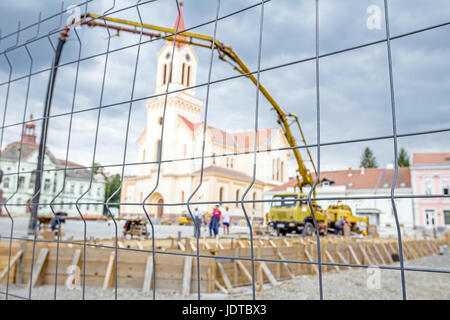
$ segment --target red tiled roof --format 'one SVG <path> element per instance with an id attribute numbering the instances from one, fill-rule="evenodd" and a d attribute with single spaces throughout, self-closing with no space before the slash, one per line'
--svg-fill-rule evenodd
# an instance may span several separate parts
<path id="1" fill-rule="evenodd" d="M 194 123 L 189 120 L 183 116 L 179 114 L 178 116 L 190 129 L 190 130 L 194 131 L 199 127 L 203 125 L 203 122 Z"/>
<path id="2" fill-rule="evenodd" d="M 413 159 L 412 161 L 413 165 L 430 164 L 449 164 L 450 166 L 450 153 L 414 153 L 413 155 Z"/>
<path id="3" fill-rule="evenodd" d="M 361 169 L 354 169 L 334 171 L 327 171 L 321 172 L 321 178 L 322 180 L 326 179 L 331 181 L 333 186 L 346 186 L 346 188 L 350 190 L 365 189 L 390 188 L 393 181 L 395 170 L 393 169 L 371 168 L 366 168 L 362 171 Z M 411 188 L 410 168 L 399 168 L 397 179 L 396 188 Z M 283 191 L 294 186 L 296 183 L 296 178 L 292 178 L 286 183 L 276 187 L 271 190 L 273 192 Z M 315 180 L 315 174 L 312 174 L 312 175 Z"/>
<path id="4" fill-rule="evenodd" d="M 67 161 L 67 165 L 69 167 L 80 167 L 80 168 L 84 166 L 81 165 L 71 161 Z M 61 165 L 65 165 L 66 163 L 66 161 L 63 159 L 58 159 L 58 161 Z"/>

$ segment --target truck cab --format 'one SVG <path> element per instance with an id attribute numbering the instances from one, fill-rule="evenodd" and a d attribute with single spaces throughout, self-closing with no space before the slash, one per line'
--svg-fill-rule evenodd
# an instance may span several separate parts
<path id="1" fill-rule="evenodd" d="M 292 232 L 299 233 L 310 236 L 314 233 L 314 225 L 308 200 L 308 195 L 301 193 L 285 193 L 281 194 L 274 194 L 272 203 L 268 217 L 268 222 L 269 226 L 276 230 L 278 234 L 284 235 Z M 312 205 L 316 219 L 319 224 L 326 220 L 326 216 L 321 207 L 314 201 L 312 201 Z"/>

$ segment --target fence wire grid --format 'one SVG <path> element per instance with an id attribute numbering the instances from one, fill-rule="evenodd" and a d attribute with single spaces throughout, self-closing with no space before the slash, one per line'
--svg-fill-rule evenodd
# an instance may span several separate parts
<path id="1" fill-rule="evenodd" d="M 251 295 L 254 300 L 257 296 L 255 262 L 268 262 L 317 266 L 318 273 L 317 282 L 320 299 L 324 299 L 323 277 L 322 272 L 324 266 L 370 268 L 370 265 L 322 261 L 320 233 L 315 233 L 317 254 L 316 261 L 305 261 L 286 259 L 268 259 L 255 257 L 254 232 L 248 205 L 271 203 L 277 201 L 272 199 L 247 199 L 257 180 L 257 167 L 257 156 L 278 152 L 314 149 L 317 172 L 313 187 L 309 190 L 307 200 L 310 210 L 314 213 L 313 201 L 363 200 L 369 199 L 390 201 L 394 217 L 399 253 L 399 266 L 376 265 L 379 269 L 400 271 L 402 298 L 407 299 L 405 271 L 450 274 L 450 269 L 417 268 L 405 266 L 400 223 L 395 199 L 448 198 L 448 194 L 395 194 L 399 169 L 398 162 L 399 139 L 403 138 L 448 133 L 450 128 L 432 129 L 399 133 L 397 126 L 395 79 L 392 54 L 392 42 L 435 30 L 448 30 L 449 21 L 391 36 L 389 9 L 390 0 L 381 0 L 383 12 L 382 20 L 385 33 L 382 39 L 358 44 L 347 48 L 321 53 L 320 46 L 320 18 L 321 0 L 303 0 L 314 4 L 314 24 L 315 54 L 308 57 L 262 68 L 263 44 L 263 33 L 265 18 L 265 7 L 270 3 L 277 5 L 274 0 L 263 0 L 225 14 L 221 14 L 221 7 L 226 0 L 215 0 L 215 18 L 182 31 L 179 18 L 174 27 L 176 33 L 164 32 L 158 36 L 150 35 L 144 31 L 143 24 L 153 22 L 144 20 L 141 9 L 164 0 L 140 1 L 133 4 L 119 9 L 115 1 L 102 1 L 107 8 L 99 16 L 88 19 L 101 24 L 112 24 L 106 18 L 128 11 L 133 11 L 141 27 L 135 26 L 132 31 L 136 35 L 130 35 L 121 30 L 121 37 L 138 38 L 137 43 L 114 47 L 113 42 L 117 30 L 108 27 L 101 30 L 106 34 L 106 50 L 82 57 L 82 51 L 86 45 L 80 32 L 87 36 L 92 29 L 83 24 L 88 18 L 84 18 L 79 26 L 73 24 L 66 27 L 66 20 L 71 11 L 62 2 L 60 12 L 43 18 L 39 12 L 38 21 L 25 26 L 20 21 L 16 31 L 0 36 L 1 55 L 7 64 L 7 80 L 0 83 L 1 93 L 4 100 L 0 139 L 1 152 L 6 145 L 6 130 L 20 130 L 21 138 L 18 150 L 17 170 L 4 171 L 2 180 L 15 181 L 16 188 L 12 194 L 1 202 L 6 217 L 0 220 L 2 225 L 9 224 L 9 235 L 1 234 L 2 241 L 9 241 L 6 288 L 0 292 L 5 298 L 32 299 L 33 286 L 29 286 L 28 297 L 11 293 L 10 280 L 13 241 L 24 241 L 32 243 L 30 282 L 33 282 L 33 269 L 36 264 L 35 253 L 37 243 L 56 243 L 56 259 L 53 298 L 57 300 L 60 244 L 69 244 L 83 248 L 81 279 L 82 299 L 86 298 L 86 272 L 87 248 L 105 248 L 114 250 L 114 297 L 118 300 L 118 255 L 125 251 L 151 254 L 154 267 L 158 255 L 192 257 L 196 260 L 197 298 L 202 298 L 201 284 L 200 259 L 230 259 L 251 262 Z M 321 142 L 321 59 L 373 47 L 384 44 L 387 56 L 391 130 L 382 135 Z M 213 79 L 213 66 L 219 55 L 210 45 L 207 63 L 206 81 L 181 88 L 170 89 L 172 72 L 163 90 L 154 94 L 138 97 L 135 92 L 144 45 L 172 42 L 169 71 L 173 68 L 176 46 L 180 40 L 188 38 L 181 33 L 211 28 L 212 44 L 217 42 L 218 27 L 229 19 L 250 10 L 257 10 L 257 24 L 251 27 L 257 30 L 256 49 L 256 64 L 252 71 L 224 77 Z M 258 131 L 260 127 L 261 102 L 260 81 L 263 75 L 272 71 L 291 68 L 309 62 L 314 62 L 315 100 L 315 120 L 316 142 L 289 147 L 258 149 Z M 247 225 L 250 242 L 251 257 L 221 256 L 202 255 L 199 242 L 201 237 L 197 232 L 194 252 L 169 252 L 155 248 L 157 232 L 150 209 L 154 207 L 184 207 L 194 221 L 193 208 L 204 205 L 211 206 L 216 204 L 240 206 Z M 319 183 L 321 168 L 321 148 L 355 143 L 389 141 L 393 142 L 394 175 L 389 195 L 335 197 L 331 196 L 313 196 L 313 191 Z M 249 151 L 215 154 L 206 154 L 206 142 L 211 85 L 219 87 L 226 82 L 248 78 L 251 74 L 256 77 L 254 96 L 253 150 Z M 195 89 L 203 89 L 205 93 L 202 125 L 201 155 L 162 159 L 171 145 L 164 144 L 168 99 L 173 95 Z M 239 199 L 231 200 L 200 201 L 195 197 L 203 186 L 206 161 L 224 159 L 232 156 L 250 156 L 252 171 L 247 172 L 251 179 Z M 61 240 L 61 224 L 58 224 L 57 240 L 39 239 L 36 220 L 30 219 L 30 227 L 33 232 L 25 237 L 14 236 L 15 225 L 14 208 L 19 207 L 28 208 L 31 213 L 39 211 L 42 206 L 49 206 L 52 216 L 58 218 L 58 208 L 74 205 L 83 224 L 83 242 Z M 163 105 L 157 160 L 130 161 L 129 150 L 130 131 L 134 126 L 132 114 L 133 109 L 138 103 L 162 97 Z M 166 203 L 154 203 L 148 202 L 158 191 L 164 164 L 200 161 L 199 180 L 192 192 L 178 202 Z M 152 250 L 119 247 L 119 225 L 112 208 L 118 206 L 140 206 L 149 225 L 152 242 Z M 126 109 L 126 125 L 120 133 L 124 142 L 120 149 L 108 151 L 121 154 L 122 162 L 102 165 L 98 163 L 99 132 L 102 126 L 101 115 L 114 107 Z M 128 99 L 114 102 L 107 102 L 105 91 L 109 75 L 108 70 L 111 55 L 129 49 L 135 49 L 132 59 L 134 63 L 131 81 L 131 94 Z M 95 132 L 92 143 L 92 158 L 88 166 L 70 166 L 70 147 L 74 140 L 79 139 L 72 131 L 75 115 L 90 113 L 95 124 Z M 76 107 L 80 71 L 82 64 L 99 58 L 103 59 L 98 104 L 80 109 Z M 114 201 L 115 197 L 120 196 L 127 169 L 156 165 L 156 182 L 139 201 L 130 202 Z M 113 246 L 88 242 L 86 219 L 81 206 L 99 206 L 104 207 L 114 226 Z M 47 132 L 53 121 L 59 118 L 67 120 L 68 135 L 65 144 L 63 167 L 46 168 L 45 157 L 48 151 L 42 148 L 48 141 Z M 74 80 L 70 94 L 70 111 L 51 113 L 54 86 L 58 85 L 57 70 L 67 66 L 75 70 Z M 37 123 L 42 125 L 37 169 L 28 170 L 21 166 L 24 136 L 29 128 L 35 128 Z M 110 169 L 120 174 L 120 180 L 115 189 L 105 201 L 86 201 L 85 197 L 94 191 L 95 175 Z M 33 77 L 45 77 L 50 76 L 45 101 L 40 102 L 42 116 L 28 119 L 30 100 L 31 81 Z M 88 170 L 88 186 L 74 202 L 59 202 L 60 196 L 68 190 L 67 177 L 81 170 Z M 55 175 L 62 170 L 63 176 L 62 186 L 56 190 L 50 201 L 40 199 L 41 192 L 45 185 L 42 181 L 44 172 Z M 14 202 L 10 201 L 20 192 L 21 177 L 26 174 L 33 175 L 38 182 L 30 201 Z M 43 57 L 34 56 L 32 47 L 40 41 L 48 41 L 51 49 L 45 54 L 52 56 L 52 66 L 36 69 L 35 62 Z M 70 59 L 60 62 L 62 53 L 61 42 L 56 43 L 63 33 L 79 47 Z M 14 77 L 14 67 L 10 58 L 23 53 L 29 62 L 27 74 Z M 11 97 L 12 86 L 19 82 L 25 83 L 24 105 L 20 108 Z M 84 14 L 89 13 L 96 0 L 90 0 L 77 4 Z M 173 19 L 174 12 L 180 15 L 180 0 L 170 0 L 178 11 L 166 13 Z M 152 297 L 156 300 L 156 272 L 152 272 Z M 44 33 L 41 28 L 43 24 L 56 22 L 57 26 Z M 9 114 L 20 115 L 21 121 L 10 123 L 6 121 Z M 317 231 L 318 225 L 315 215 L 311 215 Z M 1 153 L 0 163 L 4 160 Z"/>

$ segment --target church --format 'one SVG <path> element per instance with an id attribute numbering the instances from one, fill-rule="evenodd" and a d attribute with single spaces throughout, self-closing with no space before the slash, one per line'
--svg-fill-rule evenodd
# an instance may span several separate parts
<path id="1" fill-rule="evenodd" d="M 219 204 L 223 207 L 229 207 L 233 218 L 242 219 L 244 215 L 241 205 L 237 203 L 225 203 L 239 201 L 253 180 L 253 154 L 255 138 L 255 131 L 241 132 L 230 132 L 208 125 L 204 136 L 203 101 L 197 97 L 195 92 L 196 76 L 199 60 L 191 44 L 177 43 L 174 51 L 172 42 L 167 41 L 157 55 L 157 68 L 155 97 L 149 99 L 146 104 L 147 117 L 146 126 L 137 140 L 138 148 L 137 160 L 140 164 L 135 175 L 125 177 L 121 191 L 121 216 L 135 216 L 144 214 L 143 206 L 137 204 L 145 202 L 152 204 L 145 207 L 151 218 L 176 220 L 180 215 L 188 213 L 186 202 L 198 187 L 191 201 L 191 211 L 197 207 L 204 212 L 210 211 L 215 204 Z M 257 169 L 254 184 L 247 194 L 245 200 L 262 200 L 264 192 L 289 181 L 287 166 L 292 151 L 286 150 L 277 152 L 262 152 L 257 154 Z M 258 129 L 256 149 L 260 151 L 289 147 L 288 143 L 281 128 Z M 264 204 L 256 202 L 245 205 L 249 216 L 258 219 L 264 219 Z M 174 26 L 179 23 L 179 30 L 184 30 L 182 6 Z M 167 85 L 170 89 L 167 97 L 165 118 L 163 116 Z M 205 136 L 205 149 L 202 175 L 202 149 Z M 162 161 L 158 177 L 158 163 L 159 156 Z M 164 134 L 161 140 L 161 131 L 164 120 Z M 172 52 L 174 53 L 171 71 Z"/>

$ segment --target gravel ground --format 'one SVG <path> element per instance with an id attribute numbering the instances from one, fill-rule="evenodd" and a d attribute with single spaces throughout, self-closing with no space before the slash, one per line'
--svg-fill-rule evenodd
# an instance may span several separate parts
<path id="1" fill-rule="evenodd" d="M 383 299 L 390 300 L 402 298 L 400 271 L 391 270 L 380 270 L 379 289 L 369 289 L 367 283 L 370 276 L 372 280 L 375 274 L 369 274 L 367 269 L 356 269 L 345 271 L 323 273 L 323 287 L 324 299 L 350 300 L 363 299 Z M 450 274 L 419 272 L 408 271 L 405 276 L 406 280 L 406 291 L 408 299 L 433 299 L 450 300 Z M 265 286 L 263 292 L 257 292 L 257 299 L 268 300 L 277 299 L 290 300 L 319 299 L 318 276 L 304 275 L 283 283 L 276 287 Z M 450 254 L 442 256 L 431 256 L 407 262 L 406 267 L 442 269 L 450 269 Z M 228 296 L 221 294 L 208 294 L 202 295 L 202 299 L 233 300 L 251 299 L 251 288 L 242 288 L 242 293 L 238 295 Z M 139 289 L 118 289 L 118 299 L 152 299 L 152 293 L 143 294 Z M 114 291 L 110 289 L 104 291 L 100 288 L 86 288 L 86 299 L 114 299 Z M 70 290 L 65 287 L 58 287 L 57 294 L 57 299 L 72 300 L 82 299 L 81 290 L 76 289 Z M 33 289 L 32 294 L 32 299 L 53 299 L 54 286 L 40 286 Z M 160 292 L 156 291 L 156 299 L 197 299 L 196 294 L 185 297 L 176 292 Z M 24 286 L 14 285 L 9 287 L 9 293 L 28 298 L 28 289 Z M 6 292 L 3 284 L 0 288 L 1 293 Z M 9 299 L 15 299 L 11 295 Z"/>

